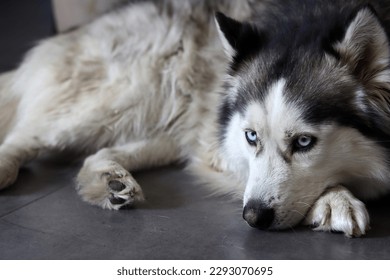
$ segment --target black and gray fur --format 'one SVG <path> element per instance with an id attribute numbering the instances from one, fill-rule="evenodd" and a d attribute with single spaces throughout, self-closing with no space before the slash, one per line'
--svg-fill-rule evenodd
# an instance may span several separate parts
<path id="1" fill-rule="evenodd" d="M 27 162 L 43 155 L 69 150 L 88 155 L 77 177 L 77 191 L 84 201 L 103 208 L 117 210 L 123 206 L 143 201 L 143 191 L 130 173 L 136 170 L 164 165 L 179 161 L 187 162 L 189 169 L 221 193 L 232 193 L 243 199 L 244 218 L 250 225 L 265 229 L 282 229 L 294 226 L 303 220 L 321 230 L 339 230 L 350 236 L 362 236 L 369 228 L 369 219 L 364 204 L 357 199 L 379 196 L 390 189 L 389 143 L 390 137 L 390 71 L 389 67 L 390 3 L 382 1 L 266 0 L 177 0 L 141 1 L 137 0 L 81 28 L 43 41 L 30 51 L 18 69 L 0 75 L 0 189 L 8 187 L 17 179 L 19 169 Z M 275 121 L 267 123 L 268 103 L 272 103 Z M 311 145 L 300 145 L 308 140 Z"/>
<path id="2" fill-rule="evenodd" d="M 390 69 L 390 65 L 376 65 L 378 43 L 376 34 L 370 33 L 370 26 L 363 27 L 358 36 L 365 38 L 356 44 L 356 57 L 340 52 L 335 45 L 343 40 L 348 27 L 359 11 L 366 8 L 370 10 L 374 18 L 374 24 L 381 28 L 388 38 L 390 34 L 390 3 L 385 1 L 335 1 L 286 0 L 282 1 L 265 1 L 256 7 L 259 14 L 254 16 L 250 23 L 241 23 L 231 19 L 222 14 L 217 14 L 217 18 L 226 37 L 238 52 L 231 61 L 230 75 L 244 77 L 255 68 L 257 72 L 256 79 L 246 80 L 246 84 L 242 84 L 234 102 L 227 98 L 222 106 L 219 119 L 223 130 L 233 111 L 242 110 L 250 100 L 263 100 L 270 84 L 282 77 L 287 78 L 287 99 L 305 109 L 307 121 L 314 123 L 334 121 L 340 124 L 355 127 L 364 134 L 376 140 L 385 147 L 390 148 L 390 78 L 379 83 L 371 79 L 379 73 Z M 355 92 L 360 88 L 367 90 L 368 96 L 362 102 L 368 111 L 361 113 L 361 108 L 357 106 Z"/>
<path id="3" fill-rule="evenodd" d="M 231 149 L 232 143 L 231 132 L 234 126 L 232 118 L 238 114 L 243 121 L 247 116 L 249 107 L 256 104 L 265 110 L 264 119 L 268 115 L 265 103 L 276 82 L 283 80 L 283 103 L 295 108 L 306 124 L 315 127 L 339 127 L 348 136 L 344 140 L 346 145 L 342 144 L 341 136 L 333 135 L 337 139 L 341 155 L 347 150 L 354 154 L 353 145 L 356 155 L 340 157 L 336 156 L 320 156 L 327 151 L 322 151 L 331 140 L 326 140 L 310 135 L 311 144 L 304 148 L 297 146 L 298 136 L 288 129 L 284 132 L 287 149 L 280 148 L 275 155 L 284 159 L 279 163 L 290 167 L 274 166 L 257 185 L 262 191 L 248 191 L 252 183 L 247 183 L 244 199 L 244 217 L 251 226 L 278 229 L 288 225 L 287 221 L 297 220 L 299 215 L 308 216 L 307 220 L 321 230 L 341 230 L 348 236 L 360 236 L 367 230 L 368 216 L 360 203 L 354 200 L 344 187 L 354 191 L 358 197 L 369 198 L 375 197 L 389 189 L 389 177 L 383 174 L 390 172 L 389 156 L 390 152 L 390 48 L 389 44 L 390 26 L 390 3 L 383 1 L 303 1 L 287 0 L 283 1 L 263 1 L 255 7 L 256 12 L 251 21 L 242 23 L 217 12 L 216 18 L 225 41 L 225 49 L 230 58 L 230 66 L 225 87 L 226 94 L 219 112 L 220 142 Z M 322 178 L 323 170 L 311 167 L 306 171 L 300 169 L 298 160 L 294 160 L 294 155 L 299 153 L 309 158 L 321 157 L 342 162 L 340 170 L 334 170 Z M 361 152 L 369 147 L 378 147 L 379 153 L 386 152 L 387 158 L 378 165 L 382 171 L 375 175 L 371 167 L 364 168 L 360 163 L 368 160 L 370 152 Z M 257 161 L 271 160 L 264 156 L 264 139 L 257 139 L 258 143 L 247 141 L 256 148 Z M 309 189 L 321 184 L 325 185 L 316 191 L 307 189 L 306 193 L 314 197 L 320 197 L 316 203 L 304 198 L 306 183 Z M 281 195 L 269 195 L 273 193 L 288 192 L 289 188 L 297 188 L 289 198 L 283 199 Z M 357 222 L 344 227 L 338 224 L 338 218 Z M 341 208 L 350 209 L 349 218 L 343 217 Z M 301 203 L 311 207 L 286 206 Z M 328 183 L 318 181 L 337 176 Z M 333 216 L 325 214 L 328 208 L 333 210 Z M 238 161 L 239 152 L 235 151 L 233 158 Z M 289 211 L 299 212 L 294 219 Z M 259 138 L 261 132 L 250 129 Z M 361 175 L 354 169 L 360 165 Z M 292 116 L 286 115 L 284 122 Z M 278 128 L 267 127 L 267 131 Z"/>

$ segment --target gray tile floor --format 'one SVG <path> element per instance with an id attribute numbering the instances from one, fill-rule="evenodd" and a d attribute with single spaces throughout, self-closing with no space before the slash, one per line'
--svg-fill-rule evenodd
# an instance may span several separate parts
<path id="1" fill-rule="evenodd" d="M 169 167 L 137 173 L 135 177 L 143 187 L 147 197 L 147 202 L 134 208 L 117 211 L 109 211 L 90 206 L 81 201 L 74 190 L 74 179 L 79 165 L 60 165 L 44 162 L 30 165 L 22 171 L 16 184 L 7 190 L 0 192 L 0 259 L 390 259 L 390 197 L 368 206 L 372 217 L 372 229 L 366 237 L 357 239 L 348 239 L 341 234 L 317 233 L 303 227 L 280 232 L 268 232 L 250 228 L 241 217 L 241 203 L 220 197 L 210 197 L 206 189 L 196 184 L 193 179 L 182 171 L 180 167 Z"/>
<path id="2" fill-rule="evenodd" d="M 135 177 L 143 187 L 147 197 L 147 202 L 134 208 L 116 212 L 103 210 L 88 205 L 81 201 L 74 190 L 74 180 L 79 164 L 61 165 L 48 162 L 38 162 L 30 165 L 21 171 L 20 177 L 14 186 L 0 193 L 0 259 L 390 259 L 390 197 L 368 205 L 372 220 L 372 229 L 366 237 L 358 239 L 349 239 L 340 234 L 316 233 L 307 228 L 299 227 L 291 230 L 279 232 L 267 232 L 249 228 L 241 217 L 241 205 L 239 201 L 231 201 L 227 198 L 210 197 L 206 189 L 198 185 L 178 167 L 170 167 L 137 173 Z M 49 12 L 49 0 L 33 1 L 5 0 L 0 2 L 0 72 L 8 70 L 17 64 L 25 50 L 37 39 L 50 35 L 52 31 L 52 24 Z"/>

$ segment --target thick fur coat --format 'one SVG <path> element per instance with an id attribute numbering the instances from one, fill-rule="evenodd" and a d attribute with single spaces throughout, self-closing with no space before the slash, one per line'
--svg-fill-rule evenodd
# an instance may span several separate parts
<path id="1" fill-rule="evenodd" d="M 244 219 L 252 226 L 264 229 L 284 229 L 304 221 L 317 229 L 342 231 L 348 236 L 364 235 L 369 227 L 369 217 L 363 203 L 356 198 L 376 198 L 390 189 L 389 143 L 390 139 L 390 70 L 388 5 L 377 1 L 346 1 L 336 4 L 325 1 L 294 1 L 167 0 L 163 1 L 137 1 L 107 15 L 80 29 L 45 40 L 29 52 L 19 68 L 0 77 L 0 188 L 8 187 L 16 180 L 19 168 L 28 161 L 43 155 L 69 150 L 89 154 L 77 178 L 77 191 L 86 202 L 108 209 L 116 209 L 143 199 L 142 190 L 129 172 L 182 161 L 216 192 L 231 193 L 243 199 Z"/>

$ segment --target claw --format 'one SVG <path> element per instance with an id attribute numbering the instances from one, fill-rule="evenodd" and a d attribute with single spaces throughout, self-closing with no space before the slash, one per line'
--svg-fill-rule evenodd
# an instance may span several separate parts
<path id="1" fill-rule="evenodd" d="M 109 200 L 110 200 L 111 203 L 115 205 L 126 204 L 124 203 L 128 200 L 118 197 L 116 197 L 112 195 Z"/>

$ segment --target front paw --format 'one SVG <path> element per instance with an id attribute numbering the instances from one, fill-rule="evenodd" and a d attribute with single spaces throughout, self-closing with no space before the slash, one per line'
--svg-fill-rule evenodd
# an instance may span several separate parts
<path id="1" fill-rule="evenodd" d="M 313 226 L 315 231 L 332 231 L 343 232 L 348 237 L 359 237 L 366 234 L 367 230 L 369 230 L 369 216 L 365 206 L 361 201 L 357 199 L 343 186 L 338 186 L 329 189 L 320 197 L 312 207 L 305 219 L 304 224 Z"/>
<path id="2" fill-rule="evenodd" d="M 118 164 L 113 162 L 103 162 L 100 169 L 95 170 L 84 166 L 78 176 L 78 183 L 77 190 L 82 199 L 90 204 L 97 205 L 105 209 L 117 210 L 126 205 L 131 205 L 138 201 L 143 201 L 144 199 L 142 190 L 136 181 L 128 171 Z"/>
<path id="3" fill-rule="evenodd" d="M 8 187 L 13 184 L 16 180 L 19 172 L 19 166 L 11 161 L 3 160 L 0 163 L 0 190 Z"/>
<path id="4" fill-rule="evenodd" d="M 103 203 L 103 208 L 117 210 L 122 207 L 126 205 L 130 205 L 138 201 L 143 201 L 144 197 L 141 189 L 138 184 L 130 174 L 126 176 L 117 178 L 107 181 L 107 189 L 109 194 L 106 198 Z"/>

